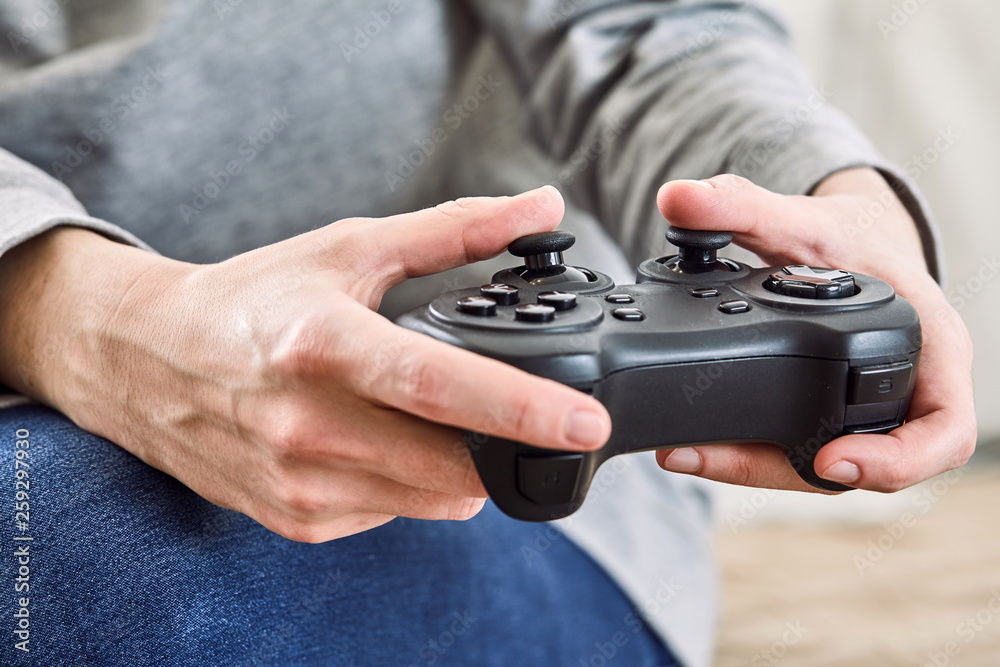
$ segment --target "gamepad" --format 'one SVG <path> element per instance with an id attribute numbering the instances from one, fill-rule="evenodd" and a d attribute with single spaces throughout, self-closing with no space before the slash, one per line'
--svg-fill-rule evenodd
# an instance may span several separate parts
<path id="1" fill-rule="evenodd" d="M 873 277 L 841 270 L 795 266 L 756 268 L 718 256 L 717 251 L 732 242 L 731 233 L 669 229 L 666 238 L 679 248 L 678 254 L 644 261 L 637 270 L 637 284 L 617 286 L 606 274 L 565 264 L 563 255 L 576 241 L 571 233 L 558 231 L 519 237 L 508 248 L 524 265 L 497 272 L 490 284 L 447 293 L 397 319 L 400 325 L 592 394 L 606 406 L 612 418 L 612 437 L 601 450 L 585 453 L 549 450 L 473 432 L 464 435 L 485 488 L 498 507 L 513 518 L 543 522 L 564 517 L 578 510 L 601 463 L 622 453 L 714 443 L 774 443 L 781 447 L 799 475 L 816 488 L 840 491 L 850 488 L 818 477 L 812 464 L 821 446 L 846 433 L 886 433 L 902 424 L 909 405 L 921 349 L 921 329 L 915 309 L 887 284 Z"/>

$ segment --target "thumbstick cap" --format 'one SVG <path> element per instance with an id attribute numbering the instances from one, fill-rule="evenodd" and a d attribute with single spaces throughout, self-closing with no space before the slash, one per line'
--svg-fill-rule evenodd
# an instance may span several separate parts
<path id="1" fill-rule="evenodd" d="M 675 246 L 690 248 L 698 250 L 718 250 L 732 243 L 732 233 L 723 231 L 707 231 L 683 229 L 670 226 L 666 232 L 666 239 Z"/>
<path id="2" fill-rule="evenodd" d="M 570 232 L 560 231 L 552 231 L 527 235 L 519 238 L 509 244 L 508 250 L 513 256 L 524 257 L 564 252 L 573 246 L 575 242 L 575 235 Z"/>

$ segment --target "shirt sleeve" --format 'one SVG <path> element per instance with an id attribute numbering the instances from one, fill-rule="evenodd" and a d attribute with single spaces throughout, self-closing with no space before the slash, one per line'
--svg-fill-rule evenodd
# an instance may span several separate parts
<path id="1" fill-rule="evenodd" d="M 0 149 L 0 258 L 12 248 L 57 226 L 68 225 L 90 229 L 112 240 L 151 250 L 149 246 L 133 235 L 114 225 L 88 215 L 83 207 L 62 183 L 8 152 Z M 12 393 L 0 384 L 0 409 L 26 402 L 25 398 Z"/>
<path id="2" fill-rule="evenodd" d="M 59 225 L 70 225 L 90 229 L 116 241 L 152 250 L 149 246 L 130 233 L 108 222 L 89 216 L 67 187 L 54 178 L 8 152 L 0 149 L 0 256 L 17 245 Z"/>
<path id="3" fill-rule="evenodd" d="M 775 14 L 755 2 L 706 0 L 628 2 L 621 0 L 521 0 L 509 2 L 467 0 L 474 16 L 499 44 L 514 69 L 527 101 L 526 120 L 532 140 L 560 165 L 559 180 L 565 192 L 599 219 L 635 263 L 650 256 L 650 249 L 662 247 L 662 221 L 655 208 L 655 192 L 663 181 L 679 178 L 706 178 L 723 172 L 741 175 L 770 190 L 784 194 L 809 194 L 830 174 L 853 167 L 872 166 L 883 175 L 917 223 L 931 274 L 941 279 L 940 244 L 928 206 L 904 171 L 884 160 L 850 120 L 834 107 L 834 92 L 812 84 L 797 59 L 786 28 Z"/>

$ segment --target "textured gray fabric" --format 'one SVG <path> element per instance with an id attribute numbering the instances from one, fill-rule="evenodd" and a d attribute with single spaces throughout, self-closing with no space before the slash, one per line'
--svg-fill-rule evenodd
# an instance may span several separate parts
<path id="1" fill-rule="evenodd" d="M 806 194 L 827 175 L 850 166 L 875 165 L 892 181 L 921 228 L 931 267 L 937 272 L 936 244 L 927 212 L 901 171 L 884 163 L 864 138 L 810 85 L 791 53 L 784 30 L 768 12 L 753 3 L 693 0 L 651 2 L 537 0 L 444 2 L 295 0 L 283 3 L 180 0 L 70 3 L 51 0 L 0 0 L 0 253 L 56 224 L 78 224 L 185 261 L 213 262 L 349 216 L 383 216 L 466 195 L 508 194 L 553 182 L 569 199 L 565 227 L 582 236 L 573 259 L 628 282 L 634 262 L 666 250 L 654 194 L 664 180 L 737 172 L 776 192 Z M 710 662 L 716 596 L 709 551 L 708 500 L 697 481 L 662 473 L 645 455 L 596 495 L 562 528 L 614 576 L 687 665 Z M 389 316 L 449 287 L 478 281 L 509 261 L 500 259 L 406 284 L 387 295 L 382 310 Z"/>

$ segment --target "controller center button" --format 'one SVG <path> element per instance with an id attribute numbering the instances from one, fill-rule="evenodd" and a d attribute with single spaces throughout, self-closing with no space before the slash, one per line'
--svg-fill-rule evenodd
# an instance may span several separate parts
<path id="1" fill-rule="evenodd" d="M 634 299 L 630 295 L 626 294 L 612 294 L 605 297 L 605 300 L 610 303 L 619 304 L 629 304 L 634 303 Z"/>
<path id="2" fill-rule="evenodd" d="M 726 301 L 719 304 L 719 310 L 726 314 L 738 314 L 747 312 L 751 310 L 751 306 L 748 302 L 741 300 L 733 300 L 731 301 Z"/>
<path id="3" fill-rule="evenodd" d="M 496 315 L 496 302 L 493 298 L 479 297 L 465 297 L 457 301 L 457 309 L 462 313 L 476 316 L 487 317 Z"/>
<path id="4" fill-rule="evenodd" d="M 577 304 L 577 295 L 571 293 L 556 291 L 542 292 L 537 297 L 538 303 L 553 307 L 557 311 L 564 311 L 573 309 Z"/>
<path id="5" fill-rule="evenodd" d="M 502 306 L 515 304 L 519 302 L 519 292 L 518 288 L 502 283 L 493 283 L 481 286 L 480 293 L 484 297 L 493 299 L 497 304 Z"/>
<path id="6" fill-rule="evenodd" d="M 515 308 L 515 318 L 520 321 L 537 323 L 548 322 L 554 319 L 556 309 L 549 305 L 537 304 L 524 304 Z"/>
<path id="7" fill-rule="evenodd" d="M 689 293 L 693 296 L 697 298 L 712 298 L 720 296 L 719 290 L 714 288 L 698 288 L 693 290 Z"/>
<path id="8" fill-rule="evenodd" d="M 583 454 L 564 454 L 544 456 L 517 456 L 517 481 L 520 492 L 530 500 L 543 505 L 553 505 L 571 502 L 575 497 L 584 458 Z"/>
<path id="9" fill-rule="evenodd" d="M 631 322 L 643 321 L 645 317 L 644 313 L 639 308 L 616 308 L 612 313 L 614 317 L 620 320 Z"/>
<path id="10" fill-rule="evenodd" d="M 821 300 L 845 298 L 856 295 L 857 291 L 854 276 L 846 271 L 834 269 L 816 269 L 802 265 L 790 265 L 770 275 L 764 282 L 764 287 L 770 291 L 778 294 L 800 298 Z"/>

